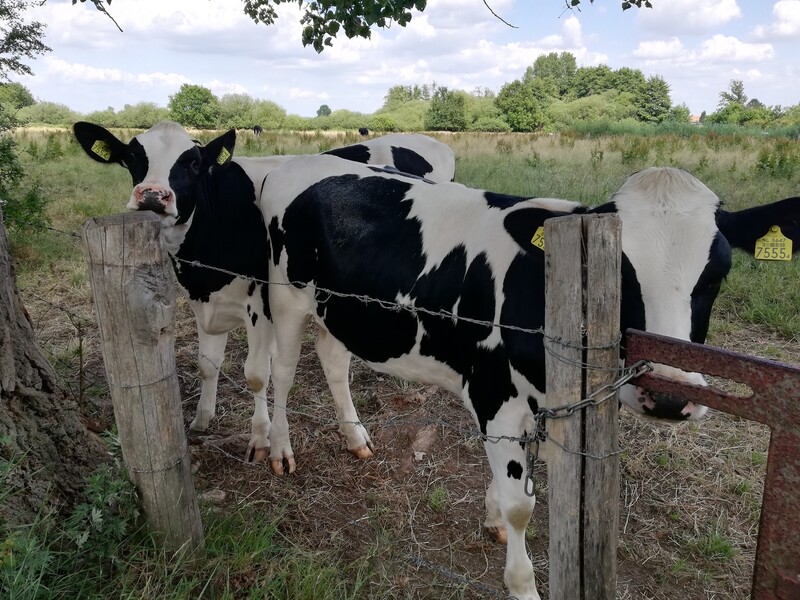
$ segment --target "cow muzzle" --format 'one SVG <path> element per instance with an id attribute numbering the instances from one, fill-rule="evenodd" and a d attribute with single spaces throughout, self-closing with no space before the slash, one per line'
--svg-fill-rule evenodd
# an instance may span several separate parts
<path id="1" fill-rule="evenodd" d="M 707 407 L 697 404 L 677 395 L 647 390 L 632 384 L 623 387 L 620 391 L 620 401 L 640 416 L 649 417 L 660 420 L 679 421 L 703 419 L 707 411 Z M 653 373 L 657 375 L 684 383 L 703 386 L 707 385 L 703 376 L 697 373 L 689 373 L 667 366 L 654 364 Z"/>
<path id="2" fill-rule="evenodd" d="M 173 194 L 170 190 L 157 186 L 135 186 L 128 208 L 136 210 L 150 210 L 160 215 L 177 216 L 177 211 Z"/>

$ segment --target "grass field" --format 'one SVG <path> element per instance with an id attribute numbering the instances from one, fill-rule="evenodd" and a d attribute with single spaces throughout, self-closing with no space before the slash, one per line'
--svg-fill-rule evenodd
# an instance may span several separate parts
<path id="1" fill-rule="evenodd" d="M 309 337 L 290 404 L 290 422 L 299 470 L 293 477 L 277 479 L 264 467 L 242 462 L 252 408 L 241 371 L 246 347 L 243 331 L 231 335 L 213 431 L 191 445 L 198 492 L 209 493 L 203 504 L 209 558 L 195 570 L 161 556 L 147 536 L 135 530 L 136 518 L 120 510 L 105 521 L 128 526 L 124 534 L 76 521 L 60 525 L 43 517 L 36 527 L 0 538 L 0 590 L 8 586 L 12 598 L 501 598 L 504 551 L 483 535 L 483 494 L 490 476 L 481 445 L 460 430 L 473 427 L 458 400 L 435 389 L 376 375 L 358 362 L 353 366 L 352 387 L 357 406 L 377 446 L 376 458 L 361 463 L 349 456 L 332 423 L 332 403 Z M 765 427 L 713 411 L 704 423 L 654 426 L 623 414 L 619 599 L 741 599 L 748 598 L 769 433 Z M 604 202 L 633 171 L 652 165 L 681 166 L 700 178 L 733 210 L 796 195 L 800 182 L 800 157 L 795 143 L 780 138 L 713 135 L 591 138 L 505 134 L 439 134 L 457 155 L 456 180 L 467 185 L 520 195 L 569 198 L 588 204 Z M 110 429 L 113 424 L 81 244 L 73 235 L 88 217 L 124 211 L 131 184 L 127 171 L 90 162 L 67 132 L 22 130 L 15 133 L 31 181 L 46 199 L 51 228 L 10 230 L 20 292 L 36 326 L 37 336 L 68 389 L 99 429 Z M 795 364 L 800 363 L 800 280 L 797 263 L 757 262 L 739 253 L 715 307 L 709 339 L 710 344 Z M 263 134 L 240 133 L 237 155 L 311 153 L 358 141 L 357 134 Z M 200 392 L 193 364 L 197 343 L 191 311 L 179 302 L 176 351 L 188 425 Z M 547 503 L 545 467 L 537 465 L 539 498 L 528 536 L 542 596 L 547 598 Z M 94 483 L 99 506 L 121 494 L 116 476 L 107 474 Z M 414 462 L 412 449 L 426 443 L 425 460 Z M 3 561 L 5 546 L 16 550 L 17 562 Z M 80 553 L 73 550 L 84 530 L 90 531 Z M 455 428 L 430 425 L 439 418 Z M 389 422 L 398 416 L 406 419 L 397 427 Z"/>

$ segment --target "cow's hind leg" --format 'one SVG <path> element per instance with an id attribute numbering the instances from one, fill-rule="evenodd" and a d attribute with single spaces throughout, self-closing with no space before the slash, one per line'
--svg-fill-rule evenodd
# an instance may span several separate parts
<path id="1" fill-rule="evenodd" d="M 361 423 L 353 403 L 348 380 L 351 354 L 343 345 L 326 330 L 320 326 L 316 345 L 316 349 L 322 365 L 324 373 L 334 399 L 337 419 L 339 423 L 339 431 L 345 437 L 348 450 L 359 459 L 365 459 L 373 456 L 373 446 L 368 433 Z"/>
<path id="2" fill-rule="evenodd" d="M 251 425 L 251 435 L 246 454 L 245 460 L 256 463 L 265 462 L 270 444 L 269 437 L 271 424 L 268 410 L 267 393 L 271 369 L 271 355 L 274 350 L 274 332 L 271 324 L 263 314 L 254 313 L 256 317 L 247 319 L 247 330 L 248 352 L 244 367 L 244 371 L 248 386 L 253 393 L 254 409 Z"/>
<path id="3" fill-rule="evenodd" d="M 198 369 L 202 380 L 200 398 L 197 405 L 195 417 L 190 426 L 190 431 L 202 432 L 207 430 L 211 419 L 215 416 L 215 412 L 218 381 L 220 368 L 224 359 L 224 353 L 227 340 L 227 334 L 212 335 L 205 332 L 198 326 L 198 339 L 199 343 L 198 356 Z"/>
<path id="4" fill-rule="evenodd" d="M 496 491 L 496 502 L 507 533 L 507 552 L 504 579 L 511 595 L 521 600 L 540 600 L 536 587 L 533 566 L 527 551 L 525 534 L 535 503 L 535 498 L 525 494 L 524 488 L 525 450 L 520 442 L 503 440 L 496 443 L 486 442 L 485 446 L 492 471 L 493 479 L 489 492 Z M 492 421 L 487 425 L 488 435 L 511 435 L 522 436 L 524 429 L 521 425 L 524 420 L 517 417 L 515 427 L 512 420 L 505 419 L 506 427 L 492 427 Z M 491 509 L 492 500 L 487 497 L 487 507 Z"/>

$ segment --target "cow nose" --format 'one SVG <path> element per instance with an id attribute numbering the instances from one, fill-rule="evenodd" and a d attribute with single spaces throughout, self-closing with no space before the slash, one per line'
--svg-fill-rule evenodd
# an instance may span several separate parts
<path id="1" fill-rule="evenodd" d="M 676 420 L 694 420 L 702 418 L 706 411 L 706 407 L 695 404 L 685 399 L 675 395 L 652 391 L 646 391 L 637 387 L 637 392 L 639 395 L 642 408 L 645 414 L 659 419 Z"/>
<path id="2" fill-rule="evenodd" d="M 144 188 L 137 191 L 137 210 L 149 210 L 161 214 L 165 214 L 167 206 L 170 200 L 171 194 L 169 191 L 157 188 Z"/>

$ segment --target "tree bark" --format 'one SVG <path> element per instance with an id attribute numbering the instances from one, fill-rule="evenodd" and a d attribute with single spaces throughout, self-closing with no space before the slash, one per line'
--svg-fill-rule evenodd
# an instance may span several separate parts
<path id="1" fill-rule="evenodd" d="M 86 429 L 81 420 L 77 405 L 65 395 L 58 385 L 57 375 L 36 343 L 33 330 L 20 299 L 6 233 L 0 210 L 0 480 L 4 497 L 0 505 L 0 519 L 15 523 L 24 522 L 39 511 L 70 505 L 82 489 L 87 475 L 106 457 L 102 443 Z"/>

